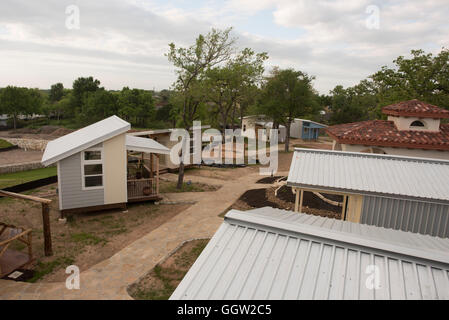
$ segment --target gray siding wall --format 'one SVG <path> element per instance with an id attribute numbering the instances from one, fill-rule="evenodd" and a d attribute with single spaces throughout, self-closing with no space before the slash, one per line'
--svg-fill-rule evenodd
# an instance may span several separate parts
<path id="1" fill-rule="evenodd" d="M 361 223 L 388 228 L 396 229 L 446 238 L 449 238 L 449 205 L 433 203 L 413 201 L 401 199 L 394 199 L 371 196 L 364 196 L 361 219 Z"/>
<path id="2" fill-rule="evenodd" d="M 68 209 L 86 207 L 104 204 L 104 189 L 82 190 L 81 163 L 81 152 L 74 155 L 60 161 L 60 175 L 58 178 L 61 182 L 61 200 L 60 209 Z"/>

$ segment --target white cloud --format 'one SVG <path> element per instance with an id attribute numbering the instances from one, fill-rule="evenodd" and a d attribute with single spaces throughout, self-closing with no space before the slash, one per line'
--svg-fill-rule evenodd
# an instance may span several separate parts
<path id="1" fill-rule="evenodd" d="M 95 1 L 79 0 L 3 0 L 0 4 L 0 46 L 1 62 L 0 87 L 11 84 L 47 88 L 53 83 L 63 80 L 66 86 L 70 86 L 75 77 L 92 75 L 100 79 L 105 86 L 116 90 L 126 85 L 144 88 L 167 88 L 174 80 L 174 71 L 164 56 L 170 42 L 185 46 L 191 44 L 199 33 L 206 33 L 212 26 L 221 27 L 236 25 L 236 35 L 240 37 L 238 45 L 251 47 L 258 51 L 268 51 L 270 58 L 268 65 L 299 68 L 317 77 L 316 86 L 323 94 L 338 84 L 353 85 L 400 55 L 407 55 L 411 49 L 422 48 L 436 52 L 443 46 L 449 47 L 449 7 L 446 0 L 413 1 L 347 0 L 319 0 L 315 1 L 295 0 L 207 0 L 201 5 L 190 5 L 190 1 L 124 0 L 99 0 Z M 65 7 L 74 3 L 80 7 L 81 30 L 69 30 L 65 28 Z M 380 10 L 380 29 L 366 29 L 367 5 L 377 5 Z M 245 25 L 261 25 L 280 33 L 265 34 L 246 29 Z M 298 36 L 287 40 L 281 33 L 290 30 L 298 30 Z"/>

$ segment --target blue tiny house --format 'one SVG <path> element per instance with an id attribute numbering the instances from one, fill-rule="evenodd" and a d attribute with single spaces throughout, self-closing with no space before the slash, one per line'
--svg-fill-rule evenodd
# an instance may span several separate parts
<path id="1" fill-rule="evenodd" d="M 327 127 L 326 125 L 309 120 L 305 119 L 301 119 L 295 118 L 291 125 L 290 130 L 290 136 L 293 138 L 299 138 L 303 140 L 317 140 L 320 133 L 320 129 Z"/>

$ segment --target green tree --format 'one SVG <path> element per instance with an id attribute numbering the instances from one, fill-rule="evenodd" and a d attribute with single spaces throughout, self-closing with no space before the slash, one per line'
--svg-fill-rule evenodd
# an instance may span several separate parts
<path id="1" fill-rule="evenodd" d="M 208 102 L 213 102 L 217 110 L 212 114 L 218 114 L 220 118 L 220 123 L 222 130 L 223 137 L 230 121 L 234 130 L 236 122 L 236 117 L 244 112 L 238 110 L 243 104 L 244 108 L 248 102 L 249 96 L 248 96 L 259 83 L 262 78 L 264 70 L 263 62 L 268 58 L 267 53 L 260 53 L 256 54 L 253 50 L 246 48 L 232 58 L 224 65 L 210 68 L 206 71 L 205 76 L 206 95 Z"/>
<path id="2" fill-rule="evenodd" d="M 154 100 L 151 92 L 143 90 L 135 89 L 129 89 L 128 87 L 124 87 L 120 93 L 118 99 L 118 113 L 127 120 L 140 127 L 144 127 L 148 124 L 150 120 L 154 118 L 155 114 Z"/>
<path id="3" fill-rule="evenodd" d="M 85 77 L 80 77 L 73 82 L 73 87 L 71 99 L 71 105 L 72 109 L 70 115 L 73 116 L 83 112 L 83 104 L 85 100 L 85 97 L 88 92 L 94 92 L 98 90 L 100 85 L 100 81 L 91 77 L 83 78 Z"/>
<path id="4" fill-rule="evenodd" d="M 315 92 L 312 85 L 313 77 L 301 71 L 296 71 L 292 69 L 286 69 L 282 70 L 275 68 L 264 84 L 262 90 L 260 107 L 260 111 L 273 120 L 273 128 L 276 128 L 275 123 L 282 124 L 286 127 L 286 132 L 285 151 L 289 152 L 290 130 L 291 124 L 295 117 L 316 113 L 318 109 L 314 96 Z"/>
<path id="5" fill-rule="evenodd" d="M 63 98 L 64 94 L 64 87 L 62 83 L 58 83 L 51 85 L 51 87 L 49 95 L 49 100 L 51 103 L 55 103 L 59 101 Z"/>
<path id="6" fill-rule="evenodd" d="M 17 120 L 19 115 L 31 115 L 39 112 L 42 105 L 42 98 L 41 94 L 38 89 L 31 89 L 12 86 L 9 86 L 1 90 L 0 99 L 0 109 L 9 116 L 13 118 L 13 126 L 15 130 L 17 127 Z"/>
<path id="7" fill-rule="evenodd" d="M 192 127 L 193 122 L 198 115 L 197 113 L 204 100 L 205 95 L 202 83 L 204 76 L 206 70 L 216 65 L 227 61 L 233 52 L 234 39 L 230 37 L 231 28 L 221 31 L 213 28 L 206 36 L 200 35 L 196 39 L 195 44 L 187 48 L 177 47 L 173 42 L 169 46 L 168 59 L 176 68 L 177 79 L 173 86 L 177 95 L 176 101 L 180 103 L 175 105 L 184 128 L 188 130 Z M 177 186 L 179 189 L 182 187 L 184 175 L 184 162 L 181 160 L 179 169 L 178 182 Z M 183 159 L 181 154 L 180 159 Z"/>
<path id="8" fill-rule="evenodd" d="M 93 92 L 87 92 L 83 103 L 84 107 L 82 113 L 78 115 L 79 122 L 84 125 L 93 123 L 118 113 L 118 100 L 117 96 L 103 88 Z"/>

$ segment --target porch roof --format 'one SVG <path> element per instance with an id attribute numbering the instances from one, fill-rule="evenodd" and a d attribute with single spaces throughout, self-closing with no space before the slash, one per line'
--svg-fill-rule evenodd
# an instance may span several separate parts
<path id="1" fill-rule="evenodd" d="M 128 135 L 126 135 L 126 146 L 127 150 L 133 151 L 150 153 L 165 154 L 169 154 L 170 150 L 166 147 L 152 139 L 148 138 L 144 138 Z"/>

